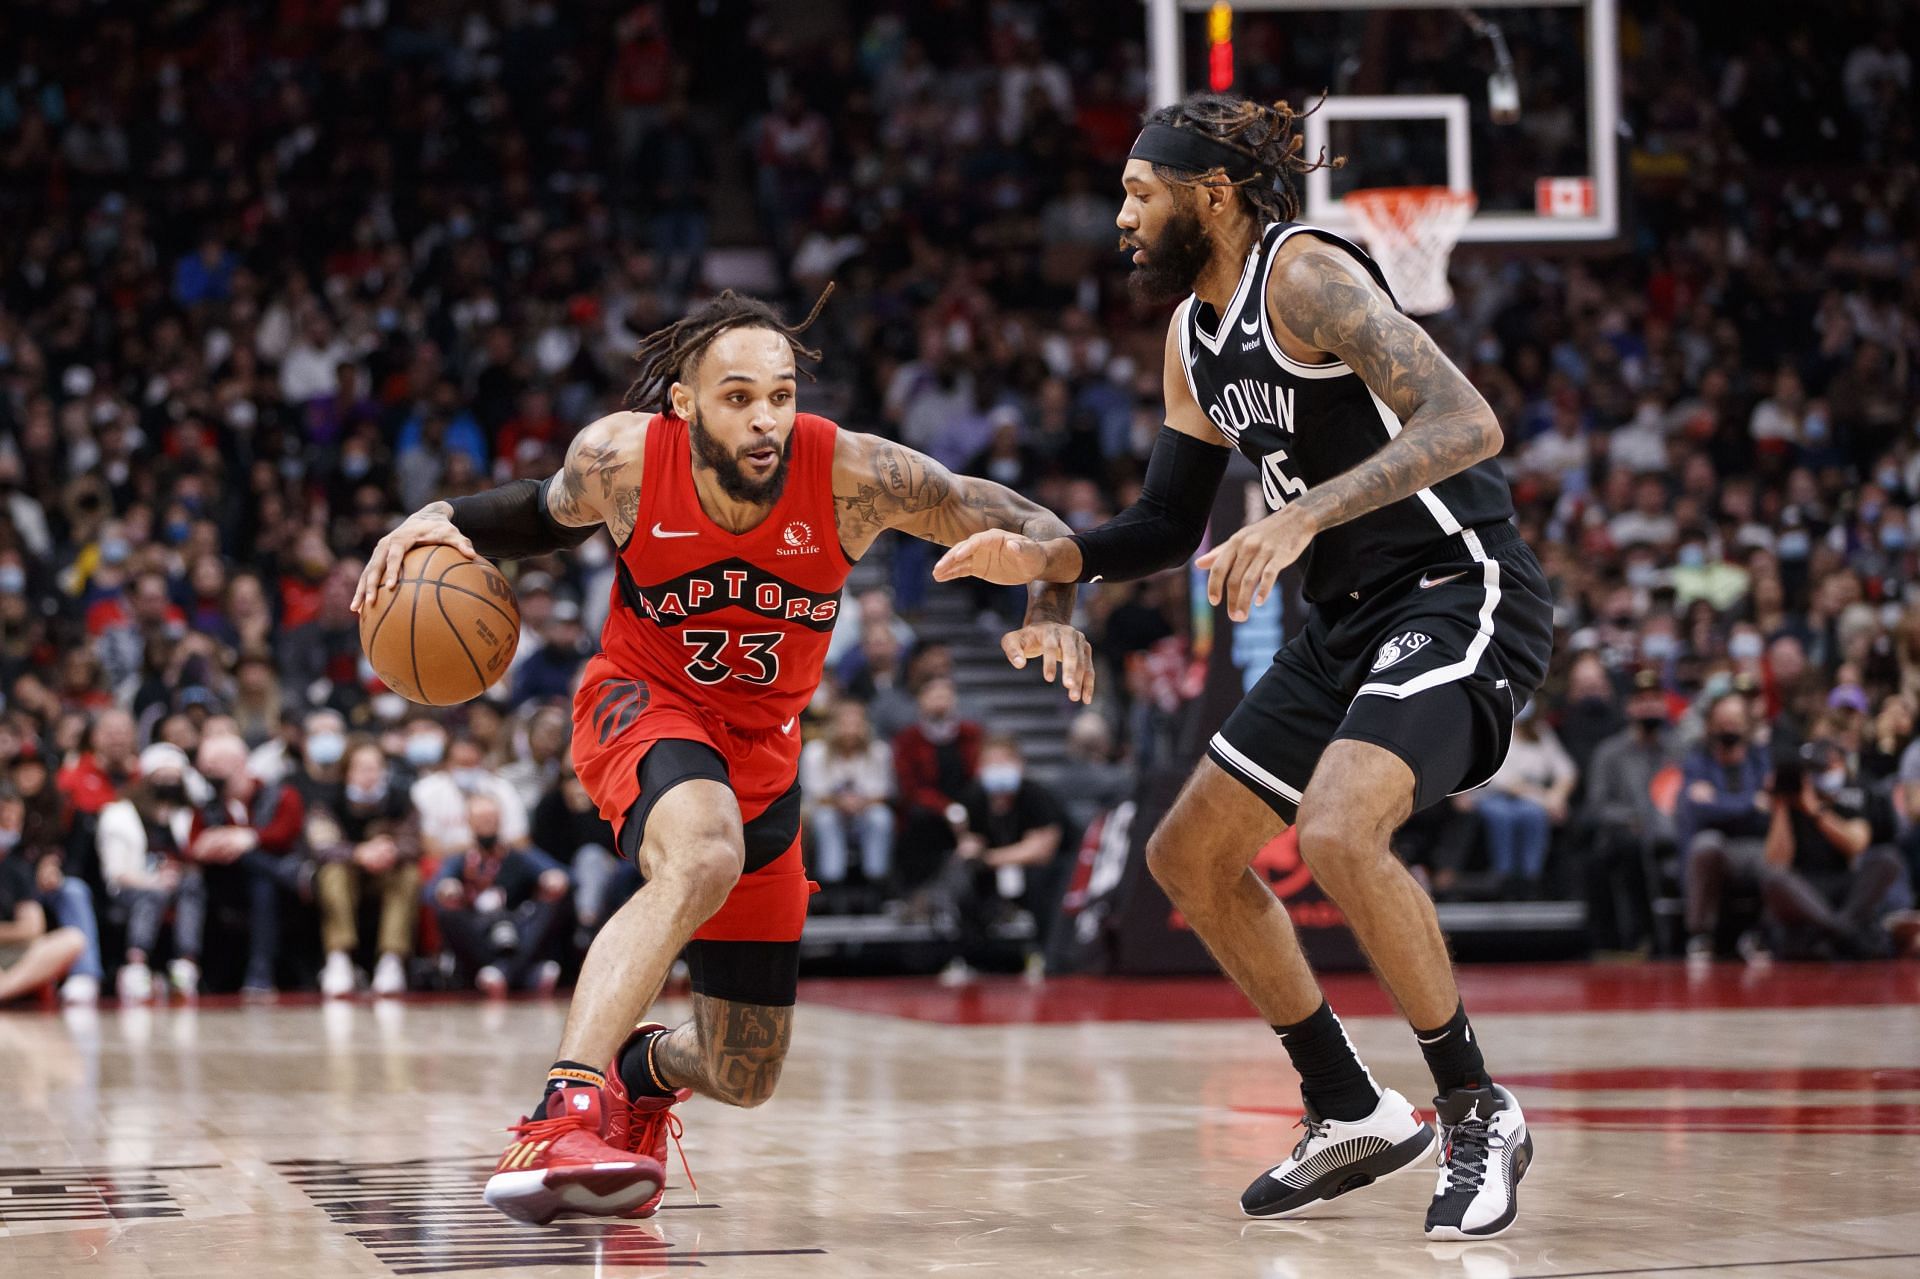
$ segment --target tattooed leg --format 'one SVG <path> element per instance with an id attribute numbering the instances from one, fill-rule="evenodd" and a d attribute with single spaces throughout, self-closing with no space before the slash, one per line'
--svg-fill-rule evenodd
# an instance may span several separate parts
<path id="1" fill-rule="evenodd" d="M 693 1089 L 697 1093 L 731 1105 L 754 1108 L 772 1096 L 791 1040 L 793 1008 L 733 1002 L 696 993 L 693 997 L 693 1020 L 677 1027 L 655 1042 L 653 1065 L 663 1084 Z"/>

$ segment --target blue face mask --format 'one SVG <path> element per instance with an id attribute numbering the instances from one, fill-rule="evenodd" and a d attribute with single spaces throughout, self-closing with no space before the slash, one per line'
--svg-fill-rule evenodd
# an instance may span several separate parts
<path id="1" fill-rule="evenodd" d="M 306 751 L 309 761 L 319 767 L 329 767 L 338 762 L 344 754 L 345 736 L 337 733 L 319 733 L 308 736 L 306 743 Z"/>
<path id="2" fill-rule="evenodd" d="M 1018 790 L 1022 782 L 1023 770 L 1018 764 L 994 764 L 983 767 L 979 773 L 979 780 L 984 790 L 993 795 L 1011 794 Z"/>
<path id="3" fill-rule="evenodd" d="M 8 566 L 0 569 L 0 594 L 18 595 L 24 592 L 26 585 L 26 575 L 23 569 L 16 566 Z"/>
<path id="4" fill-rule="evenodd" d="M 423 734 L 410 737 L 406 740 L 404 751 L 407 761 L 417 768 L 437 765 L 444 756 L 445 745 L 443 739 L 431 734 Z"/>
<path id="5" fill-rule="evenodd" d="M 109 538 L 100 543 L 100 557 L 108 565 L 118 565 L 124 563 L 131 555 L 131 545 L 123 538 Z"/>
<path id="6" fill-rule="evenodd" d="M 169 544 L 178 545 L 186 540 L 190 532 L 190 525 L 184 521 L 174 521 L 167 524 L 164 530 L 165 537 Z"/>

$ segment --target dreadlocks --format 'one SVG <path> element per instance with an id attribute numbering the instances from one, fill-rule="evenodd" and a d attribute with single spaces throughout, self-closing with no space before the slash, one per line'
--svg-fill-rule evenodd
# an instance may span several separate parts
<path id="1" fill-rule="evenodd" d="M 799 336 L 815 322 L 835 287 L 829 282 L 802 323 L 789 326 L 767 302 L 727 290 L 682 319 L 643 338 L 634 354 L 641 370 L 627 392 L 625 403 L 630 410 L 672 412 L 667 393 L 675 381 L 688 381 L 706 349 L 721 334 L 736 328 L 751 327 L 769 329 L 785 337 L 796 357 L 818 362 L 822 353 L 803 344 Z M 812 381 L 812 372 L 801 368 L 802 374 Z"/>
<path id="2" fill-rule="evenodd" d="M 1261 222 L 1296 220 L 1301 208 L 1293 177 L 1325 167 L 1341 167 L 1345 157 L 1307 159 L 1301 154 L 1304 140 L 1295 130 L 1296 123 L 1305 113 L 1296 112 L 1285 100 L 1269 105 L 1227 94 L 1194 93 L 1177 104 L 1151 111 L 1144 123 L 1192 130 L 1246 157 L 1256 168 L 1252 175 L 1233 182 Z M 1203 174 L 1179 171 L 1156 162 L 1155 174 L 1167 182 L 1187 185 Z"/>

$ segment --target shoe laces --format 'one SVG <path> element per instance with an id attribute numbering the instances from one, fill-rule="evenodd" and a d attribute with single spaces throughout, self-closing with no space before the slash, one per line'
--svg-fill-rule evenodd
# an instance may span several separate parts
<path id="1" fill-rule="evenodd" d="M 634 1149 L 651 1148 L 659 1131 L 663 1129 L 671 1139 L 697 1203 L 700 1202 L 697 1183 L 691 1171 L 681 1139 L 684 1133 L 684 1124 L 673 1108 L 669 1106 L 650 1111 L 642 1111 L 636 1108 L 631 1121 L 633 1125 L 632 1145 Z"/>
<path id="2" fill-rule="evenodd" d="M 1310 1115 L 1303 1113 L 1295 1125 L 1305 1130 L 1293 1150 L 1293 1158 L 1300 1160 L 1311 1143 L 1317 1140 L 1324 1140 L 1328 1133 L 1328 1121 L 1314 1119 Z"/>
<path id="3" fill-rule="evenodd" d="M 1503 1149 L 1508 1144 L 1505 1136 L 1494 1131 L 1489 1123 L 1476 1117 L 1470 1117 L 1457 1124 L 1445 1127 L 1439 1164 L 1448 1170 L 1448 1188 L 1478 1192 L 1486 1177 L 1490 1152 Z"/>
<path id="4" fill-rule="evenodd" d="M 575 1130 L 592 1129 L 597 1130 L 586 1114 L 568 1111 L 560 1115 L 548 1118 L 528 1118 L 508 1127 L 507 1131 L 517 1134 L 524 1140 L 533 1141 L 545 1140 L 554 1141 Z"/>

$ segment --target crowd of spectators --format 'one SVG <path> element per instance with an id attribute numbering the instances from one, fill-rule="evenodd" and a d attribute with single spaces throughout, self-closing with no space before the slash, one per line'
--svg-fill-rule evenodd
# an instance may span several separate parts
<path id="1" fill-rule="evenodd" d="M 347 605 L 360 561 L 385 529 L 423 500 L 553 471 L 572 431 L 620 401 L 634 341 L 766 244 L 766 287 L 800 310 L 829 277 L 840 285 L 814 336 L 826 352 L 812 404 L 1030 493 L 1082 528 L 1127 502 L 1158 424 L 1161 318 L 1130 309 L 1113 245 L 1114 177 L 1146 98 L 1140 14 L 1128 5 L 824 3 L 170 4 L 18 0 L 0 17 L 0 763 L 0 995 L 54 970 L 72 995 L 218 986 L 453 980 L 502 989 L 550 985 L 634 881 L 568 766 L 566 697 L 609 605 L 610 545 L 515 568 L 527 633 L 496 694 L 446 715 L 413 709 L 372 679 Z M 1920 850 L 1920 596 L 1912 575 L 1920 539 L 1920 291 L 1910 13 L 1898 5 L 1848 1 L 1731 31 L 1670 4 L 1627 3 L 1622 23 L 1628 195 L 1625 251 L 1573 256 L 1461 251 L 1454 308 L 1430 326 L 1500 413 L 1522 527 L 1553 577 L 1561 635 L 1554 673 L 1493 787 L 1415 822 L 1401 843 L 1441 894 L 1584 894 L 1607 946 L 1653 941 L 1663 896 L 1684 898 L 1675 946 L 1878 954 Z M 806 758 L 817 871 L 859 909 L 881 896 L 974 921 L 1025 898 L 1097 808 L 1158 754 L 1189 651 L 1186 579 L 1085 594 L 1111 694 L 1072 730 L 1070 785 L 1039 801 L 1005 741 L 955 713 L 950 654 L 914 638 L 931 556 L 890 540 L 892 593 L 848 613 Z"/>

